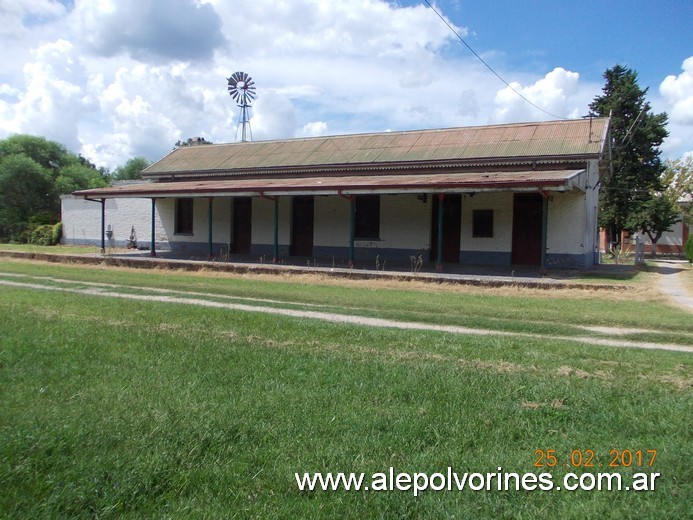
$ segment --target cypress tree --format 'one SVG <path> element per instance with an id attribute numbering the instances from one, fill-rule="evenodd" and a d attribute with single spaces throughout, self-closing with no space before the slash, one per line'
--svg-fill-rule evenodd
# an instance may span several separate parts
<path id="1" fill-rule="evenodd" d="M 618 243 L 623 230 L 633 231 L 638 227 L 637 216 L 643 213 L 653 194 L 664 190 L 661 180 L 664 168 L 659 147 L 668 135 L 666 127 L 668 117 L 666 113 L 654 114 L 646 97 L 648 88 L 640 89 L 637 80 L 637 71 L 618 65 L 604 72 L 605 84 L 602 95 L 596 97 L 589 106 L 592 116 L 611 116 L 612 158 L 612 174 L 601 180 L 599 211 L 599 225 L 606 230 L 608 243 Z"/>

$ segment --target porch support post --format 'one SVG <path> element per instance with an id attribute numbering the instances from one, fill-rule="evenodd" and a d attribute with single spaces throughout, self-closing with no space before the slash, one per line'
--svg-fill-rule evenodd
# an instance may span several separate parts
<path id="1" fill-rule="evenodd" d="M 101 207 L 101 254 L 105 254 L 106 250 L 106 246 L 105 243 L 106 239 L 105 230 L 105 206 L 106 198 L 100 199 Z"/>
<path id="2" fill-rule="evenodd" d="M 437 240 L 437 263 L 436 268 L 439 273 L 443 271 L 443 267 L 442 263 L 443 257 L 443 206 L 445 197 L 445 193 L 439 193 L 438 196 L 439 200 L 438 209 L 438 217 Z"/>
<path id="3" fill-rule="evenodd" d="M 278 238 L 279 212 L 279 197 L 275 196 L 273 199 L 274 203 L 274 228 L 273 251 L 273 263 L 277 263 L 279 259 Z"/>
<path id="4" fill-rule="evenodd" d="M 151 236 L 150 257 L 156 257 L 156 242 L 155 227 L 156 205 L 156 198 L 151 198 Z"/>
<path id="5" fill-rule="evenodd" d="M 212 224 L 213 220 L 213 197 L 209 197 L 208 200 L 208 260 L 211 260 L 213 256 L 213 244 L 212 240 L 213 236 L 213 228 Z"/>
<path id="6" fill-rule="evenodd" d="M 355 219 L 356 210 L 355 205 L 355 196 L 351 195 L 349 198 L 350 202 L 350 231 L 349 254 L 349 259 L 348 264 L 349 268 L 353 268 L 355 264 Z"/>
<path id="7" fill-rule="evenodd" d="M 548 192 L 542 191 L 542 218 L 541 241 L 541 267 L 542 269 L 546 268 L 547 235 L 548 221 L 548 196 L 549 198 Z"/>

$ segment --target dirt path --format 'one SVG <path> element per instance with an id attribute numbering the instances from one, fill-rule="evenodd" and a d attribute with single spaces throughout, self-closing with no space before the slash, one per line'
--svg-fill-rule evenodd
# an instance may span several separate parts
<path id="1" fill-rule="evenodd" d="M 659 288 L 674 304 L 687 310 L 693 313 L 693 289 L 689 288 L 692 284 L 689 271 L 691 268 L 686 261 L 674 260 L 668 260 L 655 262 L 659 275 Z"/>
<path id="2" fill-rule="evenodd" d="M 571 341 L 584 344 L 614 347 L 664 350 L 693 353 L 693 347 L 679 345 L 614 339 L 591 336 L 560 336 L 510 332 L 506 331 L 400 321 L 313 310 L 306 310 L 218 301 L 225 298 L 219 295 L 152 288 L 144 291 L 151 294 L 143 294 L 142 289 L 119 285 L 86 282 L 0 273 L 0 276 L 11 279 L 0 279 L 0 285 L 27 289 L 53 291 L 90 295 L 99 297 L 120 298 L 143 301 L 152 301 L 177 304 L 194 305 L 246 312 L 252 312 L 354 325 L 409 330 L 434 331 L 465 335 L 502 336 L 562 341 Z M 288 303 L 268 300 L 252 300 L 253 302 L 283 304 Z M 598 329 L 583 327 L 587 333 L 600 333 Z M 32 281 L 19 281 L 26 278 Z M 135 289 L 137 293 L 127 292 Z M 50 283 L 58 283 L 63 285 L 54 285 Z M 66 283 L 74 287 L 65 286 Z"/>

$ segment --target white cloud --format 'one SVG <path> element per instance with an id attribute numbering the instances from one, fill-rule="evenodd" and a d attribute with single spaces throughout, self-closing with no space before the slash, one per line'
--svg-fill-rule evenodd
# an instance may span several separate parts
<path id="1" fill-rule="evenodd" d="M 54 43 L 43 45 L 31 52 L 33 60 L 23 65 L 24 84 L 22 89 L 7 86 L 3 90 L 12 91 L 17 99 L 14 103 L 3 102 L 1 110 L 0 129 L 6 134 L 26 131 L 53 139 L 73 149 L 78 146 L 78 126 L 81 118 L 90 110 L 92 101 L 83 88 L 86 78 L 83 60 L 78 55 L 72 43 L 66 40 L 59 40 Z"/>
<path id="2" fill-rule="evenodd" d="M 215 104 L 207 95 L 206 91 L 198 85 L 196 72 L 188 74 L 186 67 L 177 65 L 153 67 L 142 64 L 136 64 L 129 67 L 120 67 L 110 83 L 103 85 L 103 89 L 98 93 L 101 113 L 108 117 L 111 134 L 105 137 L 115 147 L 121 149 L 121 153 L 127 156 L 143 155 L 155 159 L 170 151 L 177 140 L 195 136 L 205 136 L 204 128 L 208 117 L 213 115 Z M 102 83 L 96 79 L 95 84 Z"/>
<path id="3" fill-rule="evenodd" d="M 242 3 L 217 2 L 216 8 L 224 22 L 224 33 L 230 36 L 233 56 L 273 56 L 299 52 L 324 56 L 358 56 L 369 59 L 374 57 L 393 56 L 401 57 L 435 52 L 449 41 L 450 31 L 424 6 L 398 7 L 382 0 L 363 0 L 358 2 L 346 0 L 297 0 L 278 2 L 271 0 L 256 0 Z M 464 28 L 459 28 L 461 34 L 466 34 Z"/>
<path id="4" fill-rule="evenodd" d="M 12 1 L 2 1 L 0 4 L 0 33 L 3 37 L 8 36 L 15 38 L 24 35 L 28 32 L 26 25 L 33 26 L 38 26 L 65 15 L 66 9 L 62 3 L 52 0 L 24 0 L 20 2 Z"/>
<path id="5" fill-rule="evenodd" d="M 72 17 L 87 46 L 101 56 L 109 57 L 125 54 L 142 61 L 161 63 L 172 60 L 191 61 L 208 61 L 213 57 L 214 51 L 225 43 L 221 28 L 221 21 L 211 5 L 197 3 L 192 0 L 167 0 L 165 4 L 151 0 L 102 0 L 97 2 L 83 1 L 77 3 Z"/>
<path id="6" fill-rule="evenodd" d="M 299 133 L 298 137 L 316 137 L 326 135 L 328 134 L 328 126 L 326 122 L 322 121 L 318 121 L 316 122 L 312 122 L 305 124 Z"/>
<path id="7" fill-rule="evenodd" d="M 43 135 L 62 143 L 101 166 L 116 168 L 137 154 L 155 161 L 170 151 L 177 140 L 201 136 L 212 142 L 234 142 L 237 133 L 239 110 L 226 91 L 226 78 L 235 71 L 247 71 L 256 81 L 258 96 L 251 109 L 251 126 L 254 140 L 318 135 L 472 125 L 552 118 L 523 101 L 466 52 L 457 52 L 458 41 L 433 12 L 422 4 L 407 8 L 385 0 L 254 0 L 250 2 L 229 2 L 222 0 L 172 0 L 165 5 L 151 0 L 75 0 L 73 9 L 51 0 L 31 0 L 9 4 L 0 0 L 0 38 L 5 60 L 0 71 L 0 138 L 15 132 Z M 578 73 L 558 67 L 545 74 L 508 73 L 515 88 L 537 105 L 560 117 L 582 116 L 602 85 L 586 83 Z M 687 61 L 682 74 L 665 79 L 662 89 L 671 118 L 672 145 L 690 134 L 679 133 L 686 116 L 691 72 Z M 502 50 L 487 49 L 483 54 L 490 62 Z M 465 37 L 466 28 L 456 28 Z"/>
<path id="8" fill-rule="evenodd" d="M 495 100 L 496 108 L 494 112 L 494 122 L 510 122 L 557 117 L 562 118 L 575 118 L 587 112 L 587 106 L 589 102 L 585 97 L 586 92 L 579 87 L 579 74 L 557 67 L 542 78 L 527 86 L 523 86 L 516 82 L 509 83 L 513 88 L 507 87 L 497 92 Z M 535 107 L 517 94 L 519 92 L 525 98 L 533 103 Z"/>
<path id="9" fill-rule="evenodd" d="M 689 125 L 693 125 L 693 55 L 684 61 L 682 65 L 683 72 L 677 76 L 673 75 L 667 76 L 660 85 L 659 90 L 666 100 L 668 107 L 667 111 L 670 119 L 673 122 Z"/>
<path id="10" fill-rule="evenodd" d="M 473 89 L 465 89 L 459 96 L 457 104 L 457 113 L 463 117 L 467 116 L 475 119 L 480 115 L 480 104 Z"/>
<path id="11" fill-rule="evenodd" d="M 15 97 L 19 94 L 19 90 L 7 84 L 0 84 L 0 95 L 6 96 L 9 97 Z"/>
<path id="12" fill-rule="evenodd" d="M 295 109 L 290 99 L 283 95 L 267 90 L 258 99 L 254 106 L 250 124 L 254 140 L 261 140 L 279 138 L 287 138 L 294 137 L 296 129 L 296 122 Z"/>
<path id="13" fill-rule="evenodd" d="M 667 128 L 670 136 L 665 140 L 661 148 L 665 157 L 678 158 L 693 154 L 693 55 L 682 62 L 682 72 L 678 75 L 668 75 L 659 86 L 660 99 L 655 99 L 653 104 L 657 106 L 657 111 L 666 111 L 669 117 Z"/>

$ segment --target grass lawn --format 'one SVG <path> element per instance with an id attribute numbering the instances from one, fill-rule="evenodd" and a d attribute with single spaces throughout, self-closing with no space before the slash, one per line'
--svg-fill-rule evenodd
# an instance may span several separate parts
<path id="1" fill-rule="evenodd" d="M 0 244 L 0 251 L 17 252 L 54 254 L 61 255 L 79 254 L 100 253 L 100 247 L 94 246 L 66 246 L 62 245 L 50 246 L 44 246 L 29 244 Z"/>
<path id="2" fill-rule="evenodd" d="M 691 517 L 693 440 L 690 426 L 692 353 L 596 346 L 570 340 L 592 325 L 642 330 L 626 338 L 692 345 L 693 325 L 689 315 L 633 287 L 628 292 L 488 290 L 401 284 L 337 283 L 316 278 L 240 277 L 2 261 L 0 280 L 48 286 L 54 290 L 0 284 L 0 392 L 5 403 L 0 413 L 0 510 L 5 517 L 340 518 L 539 518 L 678 518 Z M 479 472 L 551 473 L 558 485 L 567 472 L 620 472 L 626 480 L 636 472 L 660 472 L 655 491 L 430 491 L 414 496 L 412 491 L 299 491 L 294 472 L 387 472 L 391 466 L 396 473 Z M 486 336 L 368 327 L 179 303 L 136 300 L 99 295 L 105 291 L 124 295 L 197 295 L 205 300 L 491 329 L 498 332 Z M 612 452 L 658 450 L 655 462 L 610 468 Z M 593 468 L 570 467 L 573 450 L 594 451 Z M 556 450 L 557 466 L 538 468 L 536 450 Z"/>

